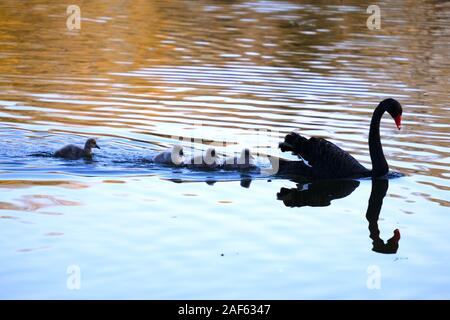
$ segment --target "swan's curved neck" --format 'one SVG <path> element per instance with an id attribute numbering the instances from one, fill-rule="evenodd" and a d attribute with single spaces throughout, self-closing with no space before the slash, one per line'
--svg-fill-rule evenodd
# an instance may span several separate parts
<path id="1" fill-rule="evenodd" d="M 372 176 L 378 177 L 387 174 L 389 169 L 387 162 L 384 155 L 380 139 L 380 121 L 385 111 L 385 109 L 379 105 L 378 105 L 373 114 L 370 126 L 369 137 L 369 146 L 370 154 L 372 165 Z"/>

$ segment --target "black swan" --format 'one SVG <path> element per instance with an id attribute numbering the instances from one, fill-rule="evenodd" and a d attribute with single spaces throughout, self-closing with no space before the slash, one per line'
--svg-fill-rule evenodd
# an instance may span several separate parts
<path id="1" fill-rule="evenodd" d="M 378 177 L 386 175 L 389 170 L 382 148 L 380 140 L 380 121 L 385 111 L 388 112 L 395 121 L 398 129 L 401 127 L 401 122 L 402 108 L 399 102 L 392 98 L 388 98 L 380 102 L 373 113 L 370 128 L 368 141 L 372 166 L 372 170 L 367 169 L 348 153 L 332 143 L 322 138 L 313 137 L 309 139 L 304 138 L 300 134 L 293 132 L 287 135 L 284 140 L 279 146 L 282 151 L 290 151 L 304 160 L 299 161 L 291 161 L 279 159 L 278 167 L 278 174 L 293 174 L 312 179 L 330 179 L 347 178 Z"/>
<path id="2" fill-rule="evenodd" d="M 73 145 L 67 145 L 64 147 L 55 152 L 54 156 L 72 160 L 77 160 L 83 158 L 88 158 L 88 159 L 92 157 L 92 148 L 96 148 L 100 149 L 100 148 L 97 144 L 95 139 L 91 138 L 88 138 L 83 148 Z"/>

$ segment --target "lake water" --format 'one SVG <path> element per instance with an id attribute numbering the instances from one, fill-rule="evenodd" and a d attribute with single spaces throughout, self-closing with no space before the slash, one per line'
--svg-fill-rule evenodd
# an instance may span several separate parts
<path id="1" fill-rule="evenodd" d="M 66 29 L 67 5 L 49 1 L 4 1 L 0 2 L 0 298 L 61 298 L 238 299 L 365 298 L 450 298 L 450 192 L 450 28 L 450 4 L 442 1 L 378 1 L 381 11 L 381 30 L 368 30 L 366 1 L 242 1 L 97 1 L 81 2 L 81 31 Z M 196 171 L 157 166 L 146 160 L 157 152 L 176 143 L 183 143 L 190 154 L 214 145 L 221 156 L 230 155 L 247 146 L 260 155 L 282 155 L 276 145 L 290 130 L 331 140 L 370 168 L 367 140 L 371 114 L 379 101 L 387 97 L 394 97 L 403 104 L 403 128 L 399 132 L 390 116 L 384 116 L 381 126 L 382 143 L 391 170 L 405 175 L 388 180 L 367 180 L 306 183 L 251 173 Z M 48 155 L 67 143 L 82 145 L 87 137 L 97 137 L 101 150 L 96 150 L 93 161 L 56 159 Z M 398 229 L 402 239 L 388 241 Z"/>

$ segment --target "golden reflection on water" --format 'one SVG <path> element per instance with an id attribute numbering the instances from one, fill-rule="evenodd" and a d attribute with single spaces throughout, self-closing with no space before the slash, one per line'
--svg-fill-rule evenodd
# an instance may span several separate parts
<path id="1" fill-rule="evenodd" d="M 58 213 L 41 212 L 41 209 L 57 206 L 79 206 L 82 204 L 78 202 L 62 199 L 49 195 L 26 195 L 17 200 L 18 204 L 11 203 L 5 202 L 0 202 L 0 210 L 24 211 L 29 212 L 36 212 L 53 215 L 58 215 Z"/>
<path id="2" fill-rule="evenodd" d="M 381 31 L 369 31 L 366 26 L 366 3 L 362 1 L 185 1 L 85 1 L 80 4 L 83 19 L 80 31 L 66 31 L 66 4 L 49 1 L 8 1 L 0 3 L 0 120 L 6 133 L 9 128 L 65 134 L 108 136 L 149 143 L 151 148 L 171 144 L 170 136 L 216 139 L 204 134 L 210 130 L 219 131 L 235 139 L 234 143 L 263 149 L 264 143 L 256 141 L 254 130 L 275 130 L 279 136 L 297 128 L 307 135 L 323 136 L 342 146 L 369 166 L 367 135 L 371 112 L 380 99 L 386 96 L 397 97 L 404 106 L 404 130 L 397 133 L 390 121 L 383 121 L 382 138 L 391 168 L 405 173 L 436 177 L 434 181 L 418 178 L 419 182 L 448 191 L 450 126 L 448 87 L 450 81 L 449 32 L 450 7 L 448 3 L 437 1 L 418 2 L 410 0 L 401 3 L 379 2 L 383 11 Z M 19 187 L 26 183 L 0 181 L 0 187 Z M 195 129 L 202 122 L 203 132 Z M 66 187 L 79 187 L 70 183 Z"/>
<path id="3" fill-rule="evenodd" d="M 69 181 L 47 180 L 0 180 L 0 188 L 27 188 L 37 186 L 52 186 L 70 189 L 82 189 L 87 188 L 90 186 L 87 184 L 75 181 Z"/>

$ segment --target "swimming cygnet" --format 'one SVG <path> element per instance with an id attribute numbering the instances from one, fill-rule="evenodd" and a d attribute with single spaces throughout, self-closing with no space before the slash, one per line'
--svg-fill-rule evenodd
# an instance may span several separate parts
<path id="1" fill-rule="evenodd" d="M 205 154 L 194 156 L 186 163 L 190 167 L 200 168 L 211 169 L 217 168 L 220 164 L 218 160 L 217 154 L 214 148 L 208 148 Z"/>
<path id="2" fill-rule="evenodd" d="M 153 158 L 153 162 L 161 164 L 174 165 L 183 165 L 184 156 L 183 147 L 180 145 L 176 145 L 171 148 L 158 154 Z"/>
<path id="3" fill-rule="evenodd" d="M 68 145 L 62 148 L 55 152 L 54 156 L 72 160 L 75 160 L 83 158 L 91 158 L 92 156 L 92 148 L 96 148 L 100 149 L 100 148 L 97 144 L 95 139 L 91 138 L 88 138 L 83 149 L 77 146 L 73 145 Z"/>
<path id="4" fill-rule="evenodd" d="M 254 163 L 254 158 L 251 153 L 251 151 L 247 148 L 246 148 L 241 151 L 241 153 L 238 158 L 237 156 L 226 158 L 224 163 L 223 164 L 223 168 L 226 169 L 242 169 L 240 170 L 255 168 L 256 166 Z"/>

